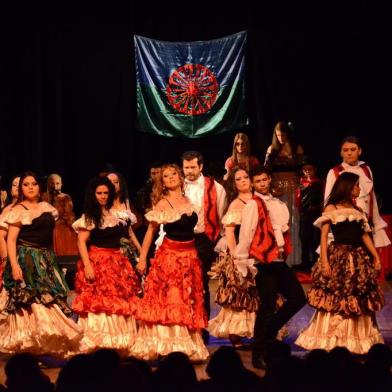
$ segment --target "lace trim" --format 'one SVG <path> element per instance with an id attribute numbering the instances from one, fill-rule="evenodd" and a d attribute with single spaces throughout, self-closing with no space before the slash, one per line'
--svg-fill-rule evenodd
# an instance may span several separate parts
<path id="1" fill-rule="evenodd" d="M 329 222 L 335 224 L 343 222 L 347 220 L 350 222 L 355 221 L 363 223 L 363 227 L 366 232 L 371 232 L 371 229 L 368 223 L 368 221 L 365 215 L 359 211 L 355 209 L 351 208 L 343 208 L 341 209 L 337 209 L 332 211 L 324 212 L 321 217 L 318 218 L 314 223 L 315 226 L 320 228 L 324 223 Z"/>
<path id="2" fill-rule="evenodd" d="M 222 224 L 225 225 L 225 226 L 234 224 L 237 225 L 241 224 L 241 220 L 242 210 L 230 210 L 232 211 L 228 211 L 223 217 L 222 220 Z"/>
<path id="3" fill-rule="evenodd" d="M 152 210 L 145 214 L 145 218 L 150 222 L 154 222 L 158 224 L 163 224 L 172 223 L 178 220 L 180 220 L 182 215 L 186 214 L 190 216 L 193 212 L 199 213 L 199 209 L 197 206 L 191 205 L 187 207 L 177 210 L 175 209 L 159 211 L 157 210 Z"/>
<path id="4" fill-rule="evenodd" d="M 128 224 L 128 222 L 132 222 L 132 216 L 136 223 L 136 217 L 131 211 L 127 210 L 123 210 L 111 209 L 108 215 L 105 215 L 103 219 L 103 224 L 98 228 L 102 229 L 114 227 L 120 224 L 124 226 Z M 94 223 L 87 223 L 86 218 L 84 213 L 81 217 L 72 224 L 73 229 L 78 233 L 80 229 L 91 231 L 96 227 Z"/>
<path id="5" fill-rule="evenodd" d="M 4 222 L 7 224 L 12 224 L 19 223 L 23 225 L 31 225 L 33 220 L 39 217 L 44 213 L 50 212 L 56 221 L 58 218 L 58 212 L 53 206 L 48 203 L 43 201 L 44 202 L 40 202 L 37 208 L 33 209 L 26 210 L 21 207 L 16 208 L 16 206 L 9 211 L 4 218 Z"/>

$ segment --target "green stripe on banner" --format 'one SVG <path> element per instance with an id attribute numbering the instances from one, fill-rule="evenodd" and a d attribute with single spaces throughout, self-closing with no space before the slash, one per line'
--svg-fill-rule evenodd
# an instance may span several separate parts
<path id="1" fill-rule="evenodd" d="M 158 134 L 163 136 L 176 137 L 199 138 L 207 134 L 211 135 L 218 134 L 228 131 L 234 131 L 246 126 L 248 122 L 247 120 L 244 96 L 244 83 L 241 81 L 231 86 L 227 86 L 221 87 L 216 101 L 212 108 L 206 113 L 192 116 L 180 113 L 171 106 L 167 99 L 165 90 L 159 89 L 152 86 L 140 85 L 137 86 L 137 93 L 139 130 L 143 132 Z"/>

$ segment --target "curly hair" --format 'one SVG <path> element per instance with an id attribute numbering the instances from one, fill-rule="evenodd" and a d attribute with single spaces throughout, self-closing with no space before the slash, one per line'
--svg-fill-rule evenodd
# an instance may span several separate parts
<path id="1" fill-rule="evenodd" d="M 102 222 L 102 210 L 101 206 L 98 202 L 95 194 L 96 190 L 99 186 L 106 186 L 109 191 L 108 200 L 106 206 L 107 209 L 109 209 L 113 206 L 113 202 L 115 198 L 115 187 L 107 177 L 102 177 L 98 176 L 91 179 L 88 184 L 85 195 L 85 199 L 84 212 L 87 224 L 93 223 L 96 227 L 101 226 Z"/>
<path id="2" fill-rule="evenodd" d="M 163 183 L 163 174 L 166 169 L 173 169 L 178 173 L 181 185 L 181 189 L 183 193 L 184 191 L 184 178 L 181 170 L 178 165 L 177 165 L 173 163 L 170 163 L 162 165 L 161 169 L 161 173 L 159 179 L 154 184 L 152 190 L 151 196 L 152 204 L 153 206 L 157 204 L 168 192 Z"/>

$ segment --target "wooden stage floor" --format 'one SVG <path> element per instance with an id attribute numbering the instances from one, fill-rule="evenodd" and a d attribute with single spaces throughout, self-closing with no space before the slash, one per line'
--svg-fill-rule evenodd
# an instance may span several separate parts
<path id="1" fill-rule="evenodd" d="M 289 331 L 289 336 L 285 338 L 285 342 L 290 344 L 294 355 L 303 356 L 307 352 L 294 344 L 299 331 L 303 329 L 307 324 L 313 313 L 313 309 L 306 305 L 302 310 L 295 315 L 291 320 L 288 327 Z M 382 284 L 385 294 L 386 304 L 382 311 L 377 314 L 377 319 L 382 333 L 387 344 L 392 346 L 392 282 L 386 282 Z M 264 371 L 253 369 L 251 362 L 251 351 L 238 351 L 245 366 L 261 376 L 264 375 Z M 43 370 L 54 382 L 57 377 L 62 363 L 53 361 L 53 367 Z M 229 340 L 216 339 L 212 336 L 208 348 L 211 354 L 221 345 L 230 345 Z M 5 379 L 4 368 L 7 358 L 6 356 L 0 356 L 0 383 L 4 385 Z M 199 379 L 204 379 L 208 377 L 205 371 L 206 364 L 201 365 L 196 365 L 195 368 Z M 210 283 L 210 287 L 212 302 L 215 294 L 217 281 L 212 280 Z M 211 314 L 213 318 L 220 309 L 215 303 L 212 303 Z M 305 291 L 308 285 L 304 285 Z"/>

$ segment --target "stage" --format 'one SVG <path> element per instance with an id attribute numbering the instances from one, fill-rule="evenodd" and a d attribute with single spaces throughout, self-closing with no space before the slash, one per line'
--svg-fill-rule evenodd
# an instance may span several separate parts
<path id="1" fill-rule="evenodd" d="M 386 304 L 382 311 L 377 314 L 377 320 L 386 344 L 392 346 L 392 282 L 383 282 L 382 285 L 385 295 Z M 299 331 L 305 327 L 313 314 L 313 309 L 306 305 L 305 307 L 292 318 L 288 326 L 289 332 L 289 336 L 285 338 L 285 342 L 289 343 L 292 349 L 293 354 L 299 356 L 305 355 L 306 351 L 298 347 L 294 343 Z M 52 367 L 42 369 L 51 379 L 54 383 L 57 377 L 61 367 L 65 363 L 62 361 L 49 360 L 48 365 Z M 245 366 L 263 377 L 264 370 L 257 370 L 252 367 L 250 351 L 238 351 Z M 231 345 L 228 340 L 215 339 L 211 336 L 208 348 L 211 353 L 222 345 Z M 206 364 L 194 365 L 199 379 L 204 379 L 208 377 L 205 371 Z M 5 379 L 4 367 L 7 360 L 5 355 L 0 358 L 0 383 L 4 385 Z M 217 282 L 215 279 L 210 281 L 211 298 L 214 298 Z M 220 309 L 215 303 L 211 303 L 211 316 L 214 317 Z M 304 289 L 308 288 L 308 284 L 304 284 Z"/>

